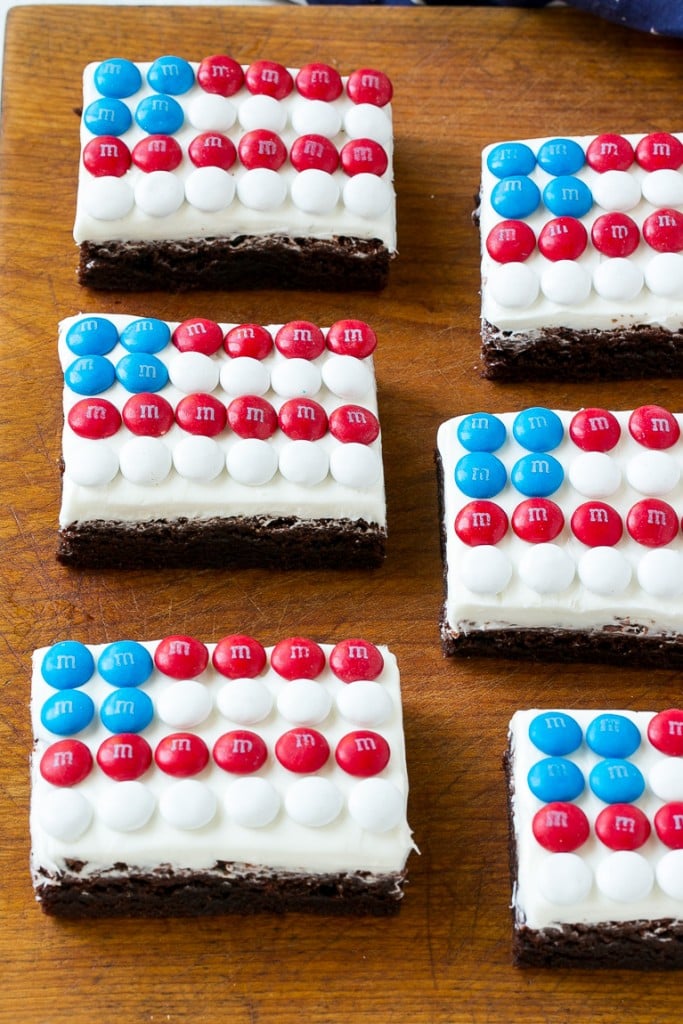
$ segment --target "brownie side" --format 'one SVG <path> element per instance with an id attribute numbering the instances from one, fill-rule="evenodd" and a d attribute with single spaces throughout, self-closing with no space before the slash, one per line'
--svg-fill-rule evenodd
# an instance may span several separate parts
<path id="1" fill-rule="evenodd" d="M 105 872 L 81 878 L 76 870 L 55 878 L 43 871 L 35 884 L 36 897 L 46 914 L 73 919 L 96 917 L 180 917 L 233 914 L 304 912 L 312 914 L 390 916 L 398 913 L 402 896 L 403 874 L 373 875 L 369 873 L 294 874 L 290 872 L 268 874 L 261 870 L 233 875 L 229 864 L 218 864 L 215 870 L 203 872 L 179 871 L 160 869 L 147 874 L 137 873 L 109 875 Z M 119 870 L 126 865 L 115 865 Z"/>
<path id="2" fill-rule="evenodd" d="M 624 659 L 630 659 L 632 664 L 638 667 L 683 668 L 683 634 L 648 635 L 645 627 L 624 624 L 611 626 L 591 632 L 571 629 L 533 628 L 474 628 L 469 632 L 456 633 L 443 617 L 441 624 L 441 633 L 443 649 L 446 656 L 478 657 L 483 656 L 522 658 L 531 661 L 552 660 L 565 663 L 586 662 L 624 665 Z"/>
<path id="3" fill-rule="evenodd" d="M 528 333 L 501 330 L 483 319 L 481 356 L 483 377 L 496 380 L 527 381 L 569 380 L 573 381 L 660 378 L 675 378 L 683 376 L 683 330 L 671 331 L 652 325 L 636 325 L 605 331 L 596 329 L 577 331 L 565 327 L 539 329 Z"/>
<path id="4" fill-rule="evenodd" d="M 222 290 L 263 288 L 310 289 L 325 291 L 378 291 L 385 287 L 392 255 L 380 239 L 364 239 L 340 236 L 330 239 L 300 238 L 280 235 L 180 240 L 85 242 L 81 244 L 78 277 L 80 284 L 98 290 L 137 291 L 155 289 L 175 292 L 202 289 Z"/>
<path id="5" fill-rule="evenodd" d="M 542 929 L 529 928 L 523 921 L 523 915 L 513 903 L 518 873 L 518 855 L 514 824 L 513 754 L 509 744 L 503 758 L 503 768 L 507 785 L 508 834 L 508 856 L 513 897 L 511 903 L 512 931 L 512 958 L 516 966 L 554 967 L 589 966 L 598 968 L 657 969 L 673 969 L 683 967 L 683 921 L 671 919 L 659 919 L 650 921 L 604 922 L 593 924 L 568 923 Z"/>
<path id="6" fill-rule="evenodd" d="M 234 568 L 257 567 L 279 569 L 376 568 L 383 563 L 386 547 L 386 529 L 363 520 L 299 520 L 293 517 L 270 518 L 264 517 L 215 518 L 205 520 L 183 519 L 130 523 L 98 520 L 76 523 L 60 529 L 57 558 L 62 564 L 77 568 L 165 568 L 169 567 Z"/>

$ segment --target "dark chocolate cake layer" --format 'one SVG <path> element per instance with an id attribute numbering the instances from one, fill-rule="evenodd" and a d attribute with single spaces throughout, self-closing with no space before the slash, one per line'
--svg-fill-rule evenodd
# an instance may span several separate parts
<path id="1" fill-rule="evenodd" d="M 325 291 L 378 291 L 386 286 L 391 255 L 380 240 L 339 237 L 330 239 L 296 238 L 280 235 L 223 238 L 153 241 L 87 242 L 81 243 L 78 275 L 80 284 L 99 290 L 142 291 L 152 289 L 179 291 L 202 289 L 284 288 L 291 289 L 304 288 Z"/>
<path id="2" fill-rule="evenodd" d="M 36 895 L 46 913 L 65 918 L 78 919 L 90 917 L 184 917 L 229 914 L 304 912 L 318 914 L 390 916 L 398 913 L 400 906 L 402 877 L 329 873 L 318 875 L 273 874 L 267 878 L 255 871 L 253 875 L 230 876 L 230 865 L 224 865 L 224 876 L 219 871 L 177 873 L 160 869 L 145 875 L 133 872 L 125 877 L 98 876 L 82 878 L 77 875 L 60 877 L 59 884 L 37 885 Z"/>
<path id="3" fill-rule="evenodd" d="M 57 559 L 64 564 L 77 568 L 201 567 L 208 568 L 232 567 L 295 568 L 313 569 L 326 568 L 374 568 L 380 566 L 385 556 L 386 530 L 362 520 L 319 520 L 301 521 L 291 517 L 274 519 L 256 517 L 227 519 L 155 521 L 129 524 L 120 522 L 92 521 L 60 529 Z"/>
<path id="4" fill-rule="evenodd" d="M 503 331 L 484 320 L 482 324 L 482 375 L 488 379 L 513 381 L 642 379 L 655 377 L 676 378 L 683 376 L 683 331 L 672 332 L 660 327 L 645 325 L 616 328 L 607 332 L 598 330 L 575 331 L 568 328 L 545 328 L 518 339 L 512 332 Z"/>

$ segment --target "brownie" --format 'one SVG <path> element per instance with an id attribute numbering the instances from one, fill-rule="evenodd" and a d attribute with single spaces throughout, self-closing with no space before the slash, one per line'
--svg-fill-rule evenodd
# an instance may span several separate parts
<path id="1" fill-rule="evenodd" d="M 86 314 L 67 319 L 60 327 L 59 350 L 64 376 L 63 478 L 57 558 L 75 568 L 201 567 L 332 568 L 375 568 L 383 562 L 386 548 L 386 508 L 373 356 L 377 338 L 369 325 L 357 320 L 338 321 L 327 329 L 302 320 L 282 325 L 219 324 L 199 316 L 177 323 L 119 314 Z"/>
<path id="2" fill-rule="evenodd" d="M 365 67 L 344 76 L 327 64 L 313 63 L 296 70 L 265 59 L 242 66 L 227 55 L 214 55 L 196 63 L 168 55 L 143 64 L 116 57 L 88 65 L 84 71 L 81 152 L 74 236 L 80 251 L 78 275 L 81 285 L 109 291 L 276 288 L 330 291 L 379 290 L 386 285 L 390 263 L 397 254 L 393 169 L 392 84 L 384 72 Z"/>
<path id="3" fill-rule="evenodd" d="M 436 455 L 440 531 L 445 597 L 439 625 L 445 655 L 521 657 L 532 660 L 581 661 L 671 667 L 683 665 L 683 634 L 680 629 L 683 592 L 683 548 L 679 454 L 682 416 L 649 404 L 627 413 L 591 408 L 570 412 L 536 407 L 515 413 L 476 413 L 450 419 L 439 428 Z"/>
<path id="4" fill-rule="evenodd" d="M 604 380 L 683 376 L 683 190 L 679 169 L 683 162 L 683 135 L 657 132 L 646 134 L 536 138 L 488 145 L 482 154 L 482 182 L 476 219 L 481 232 L 482 318 L 481 371 L 486 378 L 504 380 Z"/>
<path id="5" fill-rule="evenodd" d="M 513 959 L 516 964 L 543 967 L 580 967 L 650 969 L 683 967 L 683 890 L 680 885 L 682 853 L 677 812 L 682 794 L 677 766 L 682 750 L 683 711 L 672 709 L 659 713 L 622 711 L 550 710 L 517 711 L 512 720 L 504 765 L 508 786 L 510 861 L 512 888 Z"/>
<path id="6" fill-rule="evenodd" d="M 65 639 L 34 653 L 31 708 L 34 737 L 31 809 L 31 868 L 36 898 L 47 913 L 70 918 L 105 916 L 162 916 L 297 911 L 317 913 L 387 916 L 398 912 L 406 878 L 406 863 L 413 844 L 406 818 L 407 784 L 398 665 L 390 651 L 357 637 L 326 645 L 302 636 L 287 637 L 268 649 L 252 636 L 234 633 L 208 645 L 190 636 L 172 635 L 153 642 L 123 640 L 93 646 Z"/>

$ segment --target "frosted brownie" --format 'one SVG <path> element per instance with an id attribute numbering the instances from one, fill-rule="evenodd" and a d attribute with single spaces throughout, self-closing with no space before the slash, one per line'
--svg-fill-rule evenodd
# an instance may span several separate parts
<path id="1" fill-rule="evenodd" d="M 659 712 L 572 710 L 519 710 L 511 720 L 506 766 L 509 784 L 513 935 L 515 962 L 542 966 L 588 966 L 651 969 L 683 966 L 683 711 L 674 708 Z"/>
<path id="2" fill-rule="evenodd" d="M 390 263 L 396 255 L 396 224 L 393 167 L 392 84 L 384 72 L 362 67 L 343 77 L 331 66 L 313 62 L 297 70 L 266 59 L 242 66 L 227 55 L 213 55 L 194 63 L 172 55 L 141 64 L 117 57 L 88 65 L 84 71 L 81 152 L 74 236 L 80 250 L 79 281 L 90 288 L 122 290 L 273 287 L 330 290 L 376 290 L 385 286 Z"/>
<path id="3" fill-rule="evenodd" d="M 376 337 L 367 323 L 346 319 L 323 329 L 308 321 L 292 321 L 284 325 L 218 324 L 200 316 L 178 323 L 119 314 L 73 316 L 60 325 L 59 352 L 64 378 L 63 474 L 58 556 L 66 564 L 84 567 L 193 566 L 372 567 L 382 563 L 386 542 L 386 506 L 373 359 Z"/>
<path id="4" fill-rule="evenodd" d="M 190 636 L 174 635 L 155 642 L 120 640 L 104 645 L 87 645 L 69 639 L 36 651 L 33 659 L 32 716 L 35 744 L 32 762 L 31 864 L 36 896 L 45 911 L 62 916 L 161 916 L 285 910 L 382 915 L 398 912 L 412 840 L 406 817 L 408 787 L 403 736 L 399 670 L 389 649 L 355 638 L 331 645 L 296 636 L 265 649 L 257 639 L 240 633 L 208 645 Z"/>
<path id="5" fill-rule="evenodd" d="M 654 405 L 644 405 L 631 412 L 587 408 L 574 412 L 534 407 L 515 413 L 475 413 L 450 419 L 438 429 L 437 449 L 445 587 L 441 632 L 445 654 L 509 655 L 566 661 L 593 660 L 669 667 L 683 664 L 683 534 L 680 527 L 683 507 L 681 416 Z"/>
<path id="6" fill-rule="evenodd" d="M 546 138 L 498 143 L 483 150 L 480 210 L 482 298 L 482 365 L 484 376 L 499 379 L 609 379 L 683 376 L 683 173 L 683 134 L 660 133 Z"/>

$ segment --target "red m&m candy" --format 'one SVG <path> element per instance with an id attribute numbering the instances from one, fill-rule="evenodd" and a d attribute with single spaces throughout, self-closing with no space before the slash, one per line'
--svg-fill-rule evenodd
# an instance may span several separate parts
<path id="1" fill-rule="evenodd" d="M 176 140 L 172 136 L 166 135 L 154 134 L 145 137 L 138 142 L 132 151 L 132 161 L 139 169 L 146 173 L 157 171 L 173 171 L 178 167 L 182 159 L 182 149 Z"/>
<path id="2" fill-rule="evenodd" d="M 278 331 L 275 337 L 275 347 L 287 358 L 299 358 L 312 360 L 318 357 L 325 349 L 325 338 L 319 327 L 311 322 L 298 320 L 286 323 Z"/>
<path id="3" fill-rule="evenodd" d="M 323 407 L 312 399 L 300 398 L 293 398 L 283 404 L 279 411 L 278 418 L 280 429 L 292 440 L 302 440 L 315 441 L 323 437 L 327 431 L 328 425 L 327 415 Z"/>
<path id="4" fill-rule="evenodd" d="M 596 137 L 589 145 L 586 151 L 586 160 L 589 166 L 600 173 L 610 170 L 627 170 L 633 163 L 635 156 L 633 148 L 628 140 L 621 135 L 611 134 L 603 134 Z"/>
<path id="5" fill-rule="evenodd" d="M 683 163 L 683 145 L 679 139 L 669 133 L 659 132 L 647 135 L 637 144 L 635 154 L 638 164 L 645 170 L 649 172 L 661 169 L 678 169 Z"/>
<path id="6" fill-rule="evenodd" d="M 122 411 L 123 422 L 128 429 L 137 436 L 146 436 L 157 437 L 162 436 L 168 432 L 175 421 L 174 410 L 168 401 L 160 395 L 155 393 L 139 393 L 131 396 L 127 401 Z"/>
<path id="7" fill-rule="evenodd" d="M 335 758 L 339 766 L 347 773 L 359 777 L 368 777 L 376 775 L 384 769 L 390 760 L 390 747 L 386 740 L 379 734 L 369 730 L 358 730 L 344 736 L 337 745 L 335 752 Z"/>
<path id="8" fill-rule="evenodd" d="M 184 778 L 195 775 L 202 771 L 209 761 L 209 751 L 203 739 L 196 734 L 181 732 L 164 737 L 155 748 L 154 758 L 157 765 L 165 773 L 175 777 Z"/>
<path id="9" fill-rule="evenodd" d="M 199 393 L 185 396 L 177 405 L 175 413 L 176 421 L 181 428 L 191 434 L 213 437 L 218 435 L 224 430 L 227 420 L 227 412 L 223 403 L 212 395 Z"/>
<path id="10" fill-rule="evenodd" d="M 359 680 L 374 680 L 382 673 L 384 666 L 384 659 L 379 649 L 373 644 L 361 639 L 347 639 L 338 643 L 331 652 L 329 658 L 330 667 L 336 676 L 344 682 L 349 683 Z"/>
<path id="11" fill-rule="evenodd" d="M 583 504 L 576 509 L 571 518 L 571 528 L 576 537 L 583 543 L 590 547 L 607 546 L 613 546 L 619 542 L 623 533 L 623 525 L 620 515 L 612 506 L 600 501 L 590 501 Z"/>
<path id="12" fill-rule="evenodd" d="M 632 436 L 639 444 L 651 449 L 660 450 L 672 447 L 678 440 L 680 436 L 680 427 L 675 417 L 664 408 L 654 405 L 647 405 L 640 407 L 633 411 L 629 419 L 629 430 Z"/>
<path id="13" fill-rule="evenodd" d="M 585 250 L 588 240 L 586 229 L 580 221 L 570 216 L 560 216 L 546 223 L 541 230 L 538 239 L 538 247 L 543 256 L 554 262 L 562 260 L 576 260 Z"/>
<path id="14" fill-rule="evenodd" d="M 663 805 L 657 812 L 654 819 L 655 830 L 660 840 L 668 847 L 672 849 L 683 849 L 683 802 L 677 801 Z"/>
<path id="15" fill-rule="evenodd" d="M 454 526 L 456 534 L 462 542 L 472 547 L 482 545 L 495 545 L 504 537 L 508 527 L 508 519 L 504 510 L 494 502 L 484 499 L 475 499 L 463 507 L 456 516 Z"/>
<path id="16" fill-rule="evenodd" d="M 307 169 L 318 169 L 331 174 L 337 169 L 339 162 L 339 155 L 336 148 L 332 142 L 324 136 L 315 134 L 308 134 L 299 137 L 294 141 L 290 149 L 290 161 L 295 170 L 300 172 Z"/>
<path id="17" fill-rule="evenodd" d="M 271 335 L 263 326 L 256 324 L 240 324 L 227 331 L 224 341 L 225 350 L 231 358 L 248 357 L 260 360 L 266 358 L 273 348 L 273 341 Z"/>
<path id="18" fill-rule="evenodd" d="M 243 678 L 253 678 L 261 674 L 266 665 L 266 653 L 262 644 L 251 636 L 240 634 L 233 634 L 222 638 L 215 647 L 212 658 L 212 663 L 218 672 L 230 679 Z"/>
<path id="19" fill-rule="evenodd" d="M 604 255 L 615 258 L 619 257 L 624 258 L 632 254 L 638 246 L 640 239 L 640 233 L 637 225 L 626 213 L 616 212 L 611 212 L 598 217 L 593 224 L 591 231 L 591 239 L 595 248 Z"/>
<path id="20" fill-rule="evenodd" d="M 241 163 L 248 169 L 265 168 L 272 170 L 278 170 L 284 163 L 287 157 L 287 150 L 281 138 L 275 132 L 265 129 L 255 129 L 246 133 L 240 140 L 238 144 L 238 152 Z"/>
<path id="21" fill-rule="evenodd" d="M 631 804 L 616 803 L 605 807 L 596 818 L 595 825 L 596 834 L 603 844 L 613 850 L 636 850 L 646 842 L 651 832 L 651 827 L 648 819 L 641 809 Z"/>
<path id="22" fill-rule="evenodd" d="M 291 637 L 282 640 L 275 645 L 271 654 L 271 667 L 282 677 L 289 680 L 301 678 L 314 679 L 322 672 L 325 666 L 325 655 L 321 647 L 312 640 L 302 637 Z"/>
<path id="23" fill-rule="evenodd" d="M 142 736 L 132 733 L 122 733 L 107 737 L 102 743 L 97 751 L 96 760 L 102 771 L 109 777 L 117 781 L 126 781 L 135 780 L 145 773 L 152 763 L 152 752 L 150 746 Z"/>
<path id="24" fill-rule="evenodd" d="M 358 138 L 347 142 L 343 147 L 340 153 L 340 162 L 345 173 L 349 176 L 354 176 L 361 173 L 368 173 L 378 176 L 384 175 L 388 165 L 388 157 L 383 147 L 377 141 L 367 138 Z"/>
<path id="25" fill-rule="evenodd" d="M 329 429 L 333 436 L 342 443 L 358 443 L 368 445 L 375 441 L 380 432 L 380 425 L 374 414 L 369 410 L 357 405 L 348 405 L 338 406 L 329 416 Z"/>
<path id="26" fill-rule="evenodd" d="M 360 320 L 347 319 L 334 322 L 329 328 L 326 339 L 327 348 L 336 354 L 353 356 L 360 359 L 365 358 L 373 353 L 377 344 L 377 338 L 373 329 L 366 323 Z"/>
<path id="27" fill-rule="evenodd" d="M 673 208 L 663 208 L 655 211 L 648 216 L 643 223 L 642 228 L 643 237 L 650 247 L 659 252 L 677 253 L 683 251 L 683 213 Z"/>
<path id="28" fill-rule="evenodd" d="M 257 60 L 248 67 L 245 76 L 245 85 L 252 94 L 262 94 L 270 96 L 278 100 L 284 99 L 293 89 L 293 80 L 288 70 L 281 64 L 265 60 Z"/>
<path id="29" fill-rule="evenodd" d="M 392 84 L 387 75 L 380 71 L 368 68 L 362 68 L 353 72 L 349 77 L 347 83 L 347 94 L 354 104 L 365 103 L 381 107 L 385 106 L 391 99 L 393 94 Z"/>
<path id="30" fill-rule="evenodd" d="M 191 142 L 188 148 L 188 154 L 193 164 L 197 167 L 206 167 L 211 166 L 218 167 L 224 170 L 229 170 L 235 162 L 237 156 L 237 152 L 233 143 L 228 137 L 218 132 L 205 132 L 195 137 Z"/>
<path id="31" fill-rule="evenodd" d="M 344 89 L 339 72 L 329 65 L 315 62 L 307 64 L 299 70 L 294 83 L 299 93 L 307 99 L 331 102 L 339 97 Z"/>
<path id="32" fill-rule="evenodd" d="M 485 243 L 488 252 L 492 259 L 500 263 L 523 262 L 530 256 L 536 245 L 535 234 L 529 225 L 522 221 L 508 219 L 500 222 L 491 229 Z"/>
<path id="33" fill-rule="evenodd" d="M 243 70 L 239 63 L 227 55 L 212 55 L 202 60 L 197 71 L 197 83 L 207 92 L 216 94 L 226 97 L 233 95 L 241 88 L 244 80 Z"/>
<path id="34" fill-rule="evenodd" d="M 535 815 L 532 822 L 532 831 L 537 841 L 543 848 L 552 852 L 571 852 L 579 848 L 588 839 L 590 828 L 588 820 L 584 812 L 574 804 L 559 801 L 546 804 Z"/>
<path id="35" fill-rule="evenodd" d="M 216 763 L 225 771 L 236 774 L 249 774 L 259 770 L 267 759 L 267 748 L 265 743 L 259 735 L 247 730 L 236 730 L 231 732 L 223 734 L 216 742 L 213 749 L 213 757 Z"/>
<path id="36" fill-rule="evenodd" d="M 278 425 L 278 416 L 271 404 L 266 400 L 258 396 L 240 396 L 232 400 L 227 409 L 227 420 L 231 429 L 241 438 L 256 438 L 262 440 L 266 440 L 274 434 Z"/>
<path id="37" fill-rule="evenodd" d="M 131 154 L 127 146 L 117 136 L 98 136 L 87 143 L 83 151 L 83 163 L 91 175 L 98 177 L 106 176 L 121 177 L 127 172 L 131 164 Z"/>
<path id="38" fill-rule="evenodd" d="M 96 397 L 88 397 L 77 402 L 69 411 L 67 419 L 70 427 L 80 437 L 91 439 L 100 439 L 112 436 L 118 431 L 121 425 L 121 416 L 117 408 L 110 402 L 105 399 Z"/>
<path id="39" fill-rule="evenodd" d="M 154 655 L 155 666 L 164 674 L 176 679 L 193 679 L 202 673 L 208 665 L 209 655 L 206 646 L 200 641 L 192 637 L 184 635 L 172 635 L 160 640 Z"/>
<path id="40" fill-rule="evenodd" d="M 73 739 L 64 739 L 51 744 L 45 751 L 40 762 L 40 774 L 48 782 L 55 786 L 68 787 L 76 785 L 85 779 L 91 771 L 93 764 L 93 759 L 89 748 L 79 740 Z"/>
<path id="41" fill-rule="evenodd" d="M 186 320 L 178 325 L 172 335 L 172 342 L 180 352 L 196 352 L 206 355 L 212 355 L 220 349 L 223 343 L 223 333 L 218 324 L 211 320 L 197 317 Z"/>
<path id="42" fill-rule="evenodd" d="M 560 534 L 564 526 L 564 516 L 562 511 L 556 503 L 546 498 L 529 498 L 516 506 L 511 518 L 512 527 L 517 536 L 526 541 L 533 543 L 546 543 L 551 541 Z"/>
<path id="43" fill-rule="evenodd" d="M 587 408 L 581 410 L 574 415 L 569 426 L 569 433 L 572 440 L 581 450 L 588 451 L 609 452 L 617 443 L 621 433 L 621 429 L 616 418 L 610 411 L 599 408 Z"/>
<path id="44" fill-rule="evenodd" d="M 314 772 L 320 770 L 328 760 L 330 752 L 329 744 L 323 735 L 315 730 L 304 727 L 297 727 L 280 736 L 275 745 L 275 753 L 278 760 L 289 771 L 302 774 Z"/>
<path id="45" fill-rule="evenodd" d="M 675 538 L 679 531 L 679 524 L 676 512 L 668 503 L 656 498 L 647 498 L 638 502 L 629 510 L 626 520 L 627 530 L 633 539 L 644 546 L 653 547 L 659 547 L 669 544 Z"/>
<path id="46" fill-rule="evenodd" d="M 679 757 L 683 756 L 683 709 L 668 709 L 659 713 L 652 718 L 648 726 L 647 733 L 649 741 L 657 750 L 669 756 Z"/>

